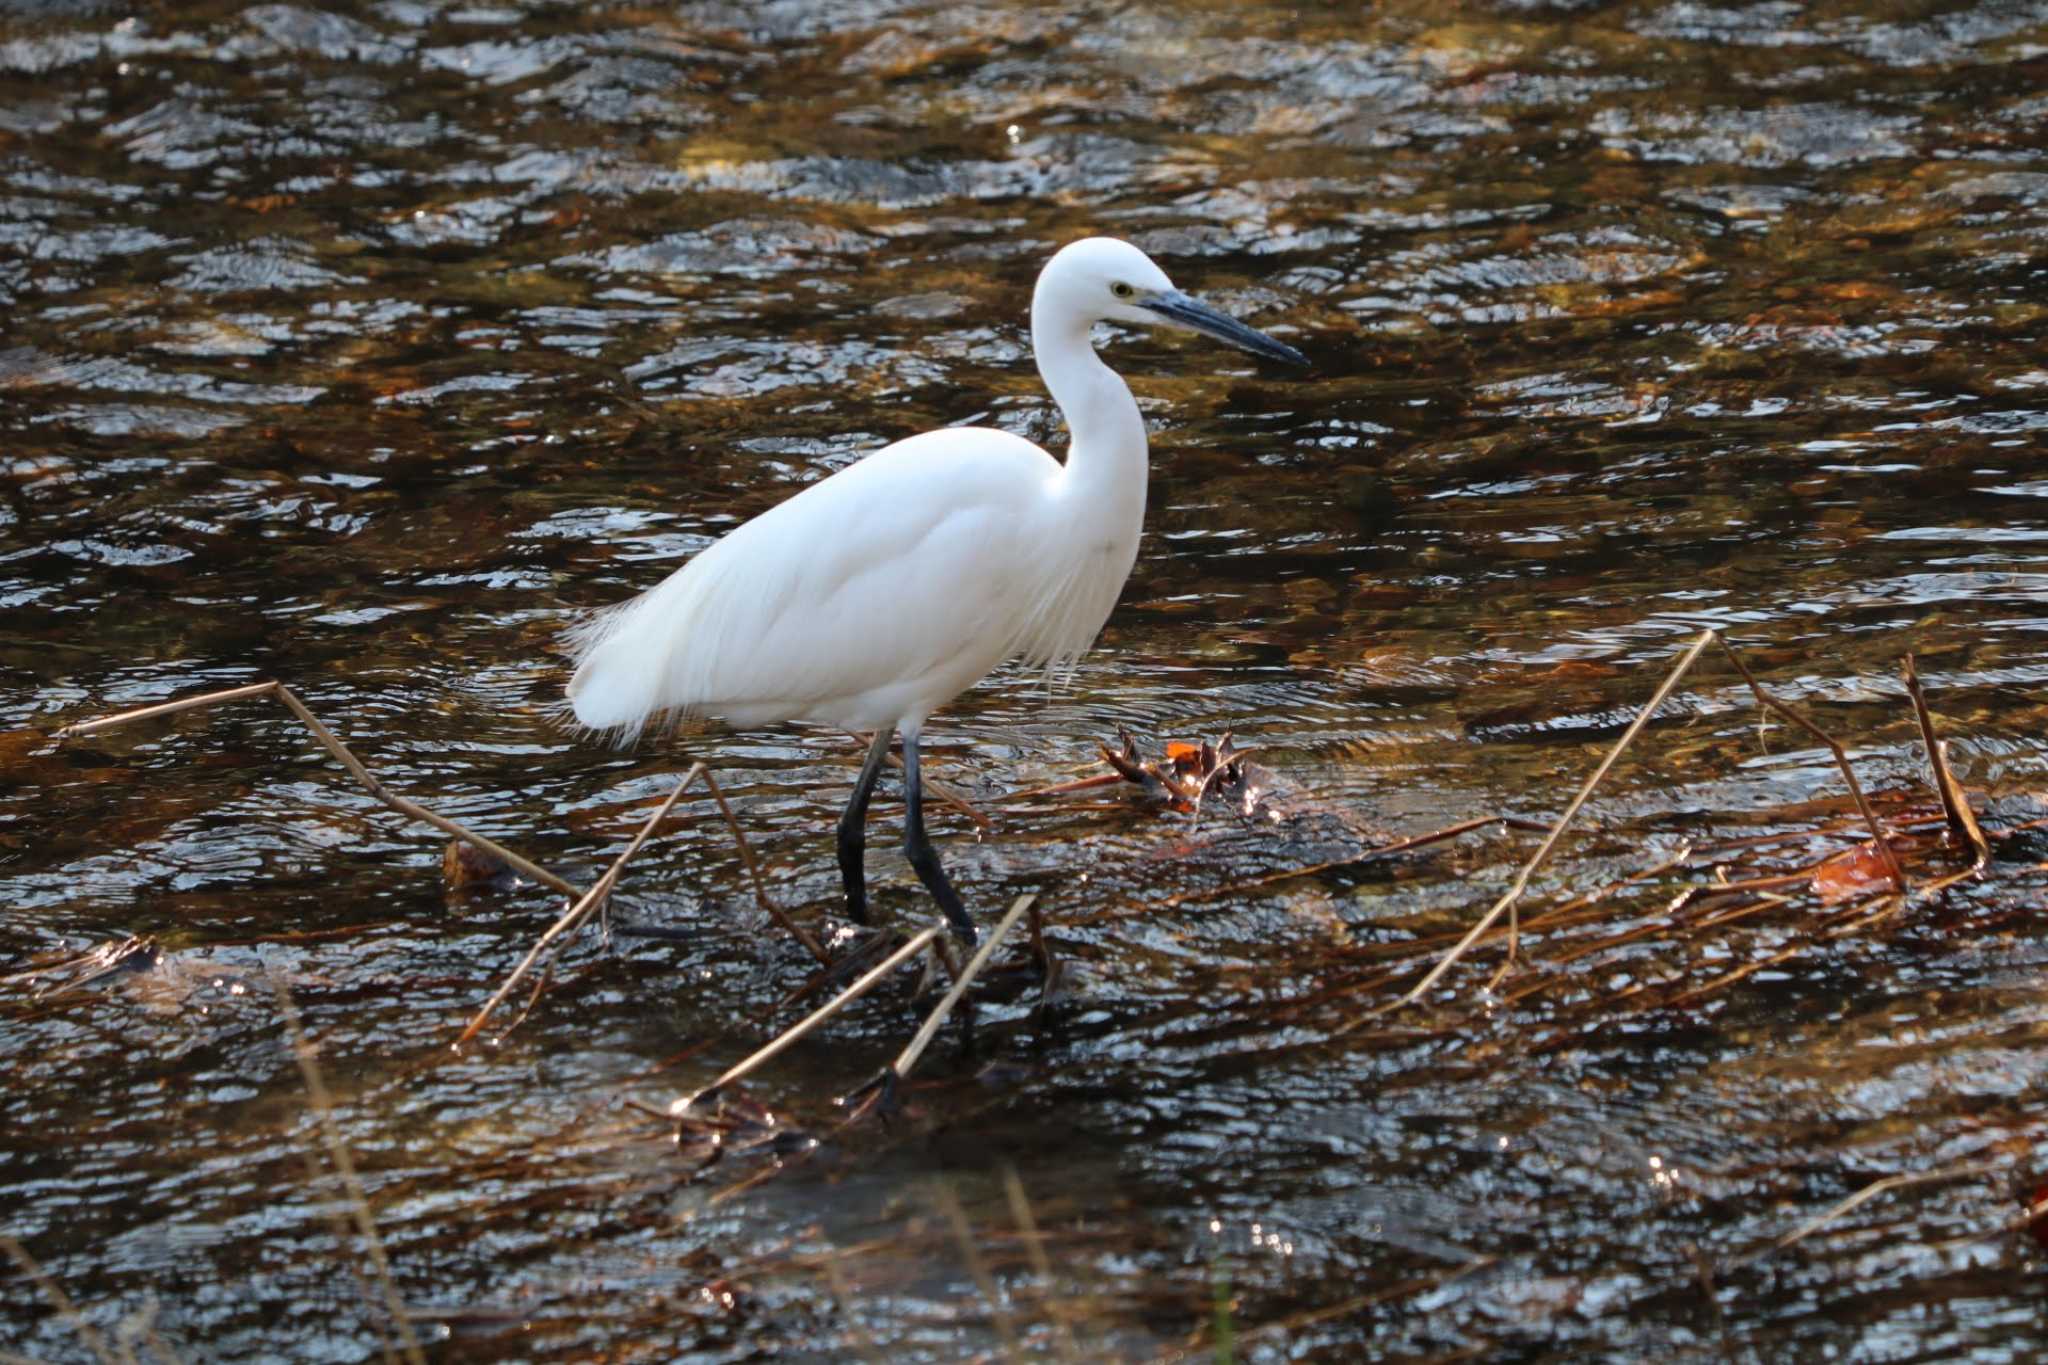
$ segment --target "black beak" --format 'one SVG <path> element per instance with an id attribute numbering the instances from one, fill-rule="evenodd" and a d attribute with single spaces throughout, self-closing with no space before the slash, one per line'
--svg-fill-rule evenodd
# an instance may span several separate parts
<path id="1" fill-rule="evenodd" d="M 1311 363 L 1301 352 L 1250 327 L 1179 291 L 1153 292 L 1137 300 L 1138 304 L 1171 324 L 1197 331 L 1249 352 L 1304 368 Z"/>

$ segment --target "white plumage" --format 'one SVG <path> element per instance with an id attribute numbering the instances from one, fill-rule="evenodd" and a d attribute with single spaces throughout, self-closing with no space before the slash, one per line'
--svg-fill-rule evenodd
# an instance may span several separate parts
<path id="1" fill-rule="evenodd" d="M 923 432 L 878 450 L 730 532 L 645 594 L 573 628 L 566 640 L 577 667 L 567 691 L 577 722 L 628 743 L 662 713 L 714 716 L 741 727 L 802 720 L 878 732 L 839 834 L 849 912 L 865 921 L 861 820 L 892 731 L 903 732 L 909 820 L 905 851 L 958 929 L 973 932 L 923 833 L 916 766 L 917 741 L 928 714 L 1010 658 L 1059 667 L 1083 654 L 1104 624 L 1135 559 L 1145 505 L 1147 446 L 1142 420 L 1125 384 L 1097 358 L 1088 337 L 1094 322 L 1168 323 L 1201 330 L 1256 352 L 1303 364 L 1300 354 L 1178 293 L 1153 261 L 1125 242 L 1096 237 L 1065 247 L 1044 268 L 1032 297 L 1032 336 L 1038 367 L 1072 434 L 1065 464 L 1027 440 L 985 427 Z"/>
<path id="2" fill-rule="evenodd" d="M 1080 655 L 1098 632 L 1135 556 L 1142 502 L 1127 527 L 1108 528 L 1090 575 L 1046 551 L 1063 515 L 1081 517 L 1063 468 L 1036 445 L 997 430 L 967 428 L 925 433 L 879 450 L 729 533 L 648 593 L 589 621 L 570 636 L 579 668 L 568 690 L 579 722 L 630 739 L 653 716 L 667 710 L 715 716 L 737 725 L 810 720 L 864 731 L 896 726 L 957 694 L 1011 656 L 1047 663 Z M 903 496 L 900 490 L 944 486 L 945 501 Z M 960 566 L 973 566 L 972 591 L 961 591 Z"/>

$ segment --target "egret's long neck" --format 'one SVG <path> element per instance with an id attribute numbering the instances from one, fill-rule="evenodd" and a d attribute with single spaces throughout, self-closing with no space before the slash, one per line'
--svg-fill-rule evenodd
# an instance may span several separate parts
<path id="1" fill-rule="evenodd" d="M 1050 302 L 1041 290 L 1032 301 L 1032 333 L 1035 358 L 1044 383 L 1068 424 L 1071 440 L 1062 481 L 1076 515 L 1102 516 L 1119 527 L 1128 526 L 1133 537 L 1143 516 L 1147 471 L 1147 439 L 1141 414 L 1124 381 L 1099 359 L 1090 342 L 1090 322 Z"/>

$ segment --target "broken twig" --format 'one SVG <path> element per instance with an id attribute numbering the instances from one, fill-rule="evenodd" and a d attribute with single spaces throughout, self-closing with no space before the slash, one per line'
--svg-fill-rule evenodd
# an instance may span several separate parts
<path id="1" fill-rule="evenodd" d="M 397 811 L 465 841 L 504 862 L 522 875 L 572 897 L 578 894 L 577 888 L 562 878 L 496 842 L 389 790 L 285 685 L 275 680 L 179 699 L 61 727 L 53 736 L 60 741 L 178 712 L 267 695 L 273 696 L 306 726 L 311 735 L 379 801 Z"/>
<path id="2" fill-rule="evenodd" d="M 1413 1003 L 1427 993 L 1521 895 L 1533 875 L 1552 851 L 1575 816 L 1621 756 L 1654 715 L 1707 646 L 1719 639 L 1714 631 L 1703 631 L 1681 656 L 1659 687 L 1556 821 L 1547 837 L 1518 873 L 1512 885 L 1416 985 L 1395 1000 L 1366 1013 L 1339 1028 L 1338 1033 L 1346 1033 L 1368 1021 Z M 1510 962 L 1517 949 L 1511 920 Z"/>
<path id="3" fill-rule="evenodd" d="M 900 1080 L 908 1075 L 933 1037 L 1002 941 L 1020 918 L 1036 899 L 1036 893 L 1027 893 L 1017 897 L 1003 918 L 977 949 L 951 987 L 889 1069 L 895 1080 Z"/>
<path id="4" fill-rule="evenodd" d="M 1916 718 L 1934 776 L 1936 789 L 1950 830 L 1958 838 L 1967 842 L 1976 855 L 1970 873 L 1980 873 L 1991 860 L 1991 848 L 1966 795 L 1957 781 L 1947 760 L 1946 742 L 1938 738 L 1913 658 L 1909 652 L 1903 662 L 1903 676 L 1914 707 Z"/>
<path id="5" fill-rule="evenodd" d="M 690 784 L 707 769 L 700 762 L 693 765 L 666 799 L 642 826 L 634 838 L 593 887 L 582 895 L 539 939 L 518 966 L 466 1027 L 453 1046 L 458 1049 L 467 1044 L 482 1028 L 489 1017 L 531 969 L 551 943 L 583 922 L 604 903 L 626 864 L 666 816 Z"/>
<path id="6" fill-rule="evenodd" d="M 878 984 L 896 967 L 926 948 L 946 927 L 943 921 L 921 931 L 883 961 L 820 1008 L 736 1065 L 698 1092 L 674 1101 L 669 1108 L 670 1117 L 682 1118 L 698 1100 L 712 1096 L 760 1067 Z"/>
<path id="7" fill-rule="evenodd" d="M 744 864 L 749 874 L 759 905 L 779 925 L 792 935 L 822 966 L 830 967 L 833 961 L 830 955 L 807 930 L 793 920 L 769 897 L 756 860 L 742 830 L 715 779 L 707 767 L 703 773 L 708 789 L 732 833 Z"/>
<path id="8" fill-rule="evenodd" d="M 373 1272 L 374 1279 L 397 1334 L 403 1356 L 412 1365 L 425 1365 L 425 1357 L 392 1277 L 389 1259 L 350 1153 L 334 1119 L 333 1102 L 320 1071 L 316 1050 L 305 1034 L 285 979 L 272 973 L 271 980 L 318 1127 Z"/>
<path id="9" fill-rule="evenodd" d="M 1821 1213 L 1805 1221 L 1757 1251 L 1733 1263 L 1735 1267 L 1745 1266 L 1791 1246 L 1837 1221 L 1863 1204 L 1890 1190 L 1991 1174 L 2004 1168 L 2001 1162 L 1975 1162 L 1937 1171 L 1895 1175 L 1881 1178 L 1848 1196 Z"/>
<path id="10" fill-rule="evenodd" d="M 1905 874 L 1890 846 L 1887 833 L 1881 821 L 1869 804 L 1840 744 L 1811 721 L 1765 691 L 1736 651 L 1716 633 L 1708 632 L 1748 686 L 1761 707 L 1777 714 L 1804 730 L 1827 747 L 1844 777 L 1858 810 L 1870 828 L 1875 847 L 1895 888 L 1900 891 L 1908 889 Z"/>

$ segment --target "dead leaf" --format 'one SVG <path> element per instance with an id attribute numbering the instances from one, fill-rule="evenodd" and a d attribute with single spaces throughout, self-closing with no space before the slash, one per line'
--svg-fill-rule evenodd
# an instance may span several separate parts
<path id="1" fill-rule="evenodd" d="M 1881 850 L 1869 841 L 1828 859 L 1815 868 L 1813 882 L 1815 891 L 1825 904 L 1834 904 L 1891 887 L 1891 878 L 1889 868 Z"/>

